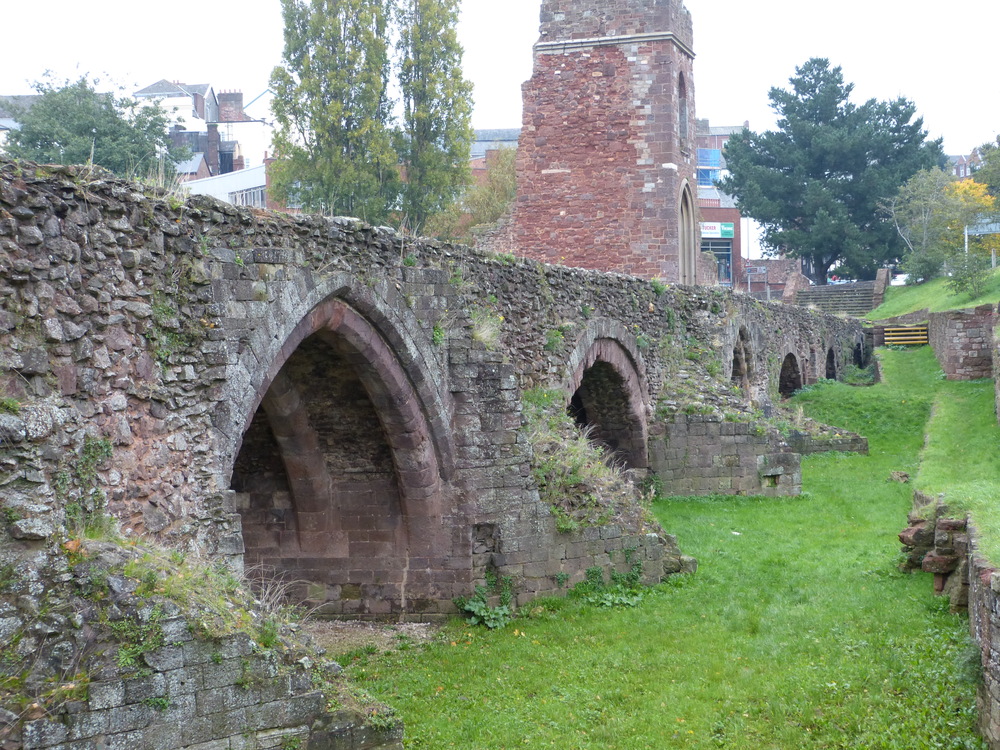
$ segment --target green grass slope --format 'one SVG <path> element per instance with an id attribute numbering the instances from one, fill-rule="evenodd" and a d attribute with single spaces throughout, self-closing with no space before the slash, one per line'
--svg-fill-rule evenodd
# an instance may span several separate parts
<path id="1" fill-rule="evenodd" d="M 995 563 L 1000 561 L 1000 514 L 997 507 L 1000 502 L 1000 430 L 995 417 L 995 388 L 992 380 L 950 381 L 942 384 L 935 400 L 933 415 L 927 429 L 927 437 L 917 481 L 918 488 L 932 495 L 943 494 L 945 501 L 953 511 L 969 511 L 977 528 L 980 553 Z"/>
<path id="2" fill-rule="evenodd" d="M 780 499 L 723 497 L 665 498 L 654 503 L 653 512 L 701 564 L 696 575 L 672 578 L 631 607 L 601 607 L 576 599 L 541 602 L 503 630 L 486 631 L 455 620 L 430 646 L 414 648 L 405 643 L 389 654 L 353 654 L 347 669 L 366 689 L 395 706 L 406 722 L 406 748 L 501 750 L 508 748 L 731 748 L 749 750 L 768 748 L 984 748 L 974 732 L 975 672 L 963 665 L 977 663 L 964 620 L 947 612 L 947 602 L 933 597 L 930 575 L 899 573 L 897 534 L 910 506 L 911 487 L 887 480 L 891 470 L 915 471 L 934 396 L 941 383 L 933 356 L 925 349 L 886 353 L 885 382 L 867 389 L 824 383 L 795 398 L 811 416 L 869 436 L 871 455 L 824 454 L 804 460 L 804 495 Z"/>
<path id="3" fill-rule="evenodd" d="M 877 308 L 866 315 L 866 319 L 876 321 L 918 311 L 926 308 L 931 312 L 938 312 L 1000 302 L 1000 268 L 994 270 L 982 296 L 973 298 L 968 294 L 955 294 L 949 287 L 945 278 L 939 278 L 919 285 L 891 287 L 887 290 L 885 301 Z"/>

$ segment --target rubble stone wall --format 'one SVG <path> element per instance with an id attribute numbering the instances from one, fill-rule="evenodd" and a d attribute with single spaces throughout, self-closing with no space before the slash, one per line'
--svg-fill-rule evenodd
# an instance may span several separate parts
<path id="1" fill-rule="evenodd" d="M 64 541 L 107 510 L 120 520 L 124 532 L 238 567 L 246 557 L 310 578 L 302 596 L 321 603 L 330 615 L 441 617 L 490 572 L 513 578 L 517 603 L 573 585 L 593 566 L 624 572 L 637 562 L 650 583 L 687 565 L 672 537 L 631 513 L 604 525 L 558 532 L 552 511 L 539 498 L 521 406 L 526 389 L 557 389 L 569 404 L 580 389 L 621 388 L 612 398 L 587 393 L 605 439 L 626 442 L 640 476 L 663 444 L 676 451 L 689 438 L 703 451 L 734 445 L 734 477 L 781 480 L 771 456 L 791 457 L 779 436 L 722 435 L 730 424 L 677 417 L 771 409 L 783 357 L 796 351 L 806 371 L 820 366 L 809 353 L 833 351 L 838 368 L 854 357 L 865 336 L 855 323 L 720 290 L 664 285 L 632 277 L 558 267 L 405 237 L 349 219 L 286 216 L 233 207 L 208 199 L 154 195 L 93 170 L 0 161 L 0 565 L 14 576 L 0 593 L 0 628 L 20 630 L 46 590 L 74 578 Z M 160 728 L 179 743 L 237 747 L 236 734 L 292 731 L 320 699 L 292 679 L 283 693 L 256 693 L 222 679 L 228 670 L 197 666 L 202 647 L 174 643 L 141 686 L 106 673 L 90 704 L 67 706 L 57 720 L 23 724 L 25 746 L 96 747 L 98 733 L 135 746 L 169 746 L 150 740 Z M 329 729 L 329 748 L 398 747 L 392 735 L 370 739 L 359 721 Z M 58 659 L 65 634 L 75 632 L 64 618 L 50 623 L 40 663 Z M 691 473 L 660 463 L 666 492 L 687 491 Z M 159 694 L 187 674 L 201 674 L 201 685 Z M 736 340 L 740 340 L 740 382 L 732 381 Z M 234 640 L 234 658 L 258 663 Z M 739 478 L 731 492 L 757 491 Z"/>
<path id="2" fill-rule="evenodd" d="M 834 351 L 838 370 L 865 340 L 857 323 L 710 289 L 667 286 L 630 277 L 551 266 L 408 238 L 352 220 L 285 216 L 239 209 L 204 198 L 183 202 L 146 196 L 133 185 L 66 169 L 45 170 L 6 162 L 0 168 L 0 350 L 4 396 L 20 404 L 18 415 L 3 413 L 3 499 L 12 512 L 9 536 L 23 543 L 53 541 L 71 509 L 105 499 L 127 529 L 214 555 L 243 557 L 243 518 L 255 549 L 304 567 L 338 572 L 316 583 L 336 612 L 374 616 L 402 610 L 428 615 L 450 611 L 452 597 L 468 593 L 489 566 L 516 578 L 524 595 L 558 590 L 549 568 L 576 578 L 623 546 L 642 549 L 649 579 L 657 578 L 663 558 L 676 570 L 680 555 L 633 528 L 592 532 L 605 541 L 558 533 L 531 477 L 531 450 L 522 428 L 520 393 L 527 388 L 561 388 L 569 402 L 584 370 L 601 361 L 635 384 L 625 402 L 645 434 L 657 434 L 657 421 L 685 407 L 704 414 L 741 404 L 765 409 L 777 396 L 778 369 L 787 352 L 796 352 L 808 383 L 824 364 L 810 353 Z M 355 400 L 339 426 L 321 420 L 320 362 L 332 389 Z M 377 522 L 351 510 L 393 478 L 398 491 Z M 738 389 L 729 382 L 739 330 L 747 331 L 749 375 Z M 353 425 L 359 449 L 343 451 L 344 426 Z M 264 415 L 273 435 L 253 426 Z M 336 497 L 334 507 L 314 505 L 322 497 Z M 607 356 L 609 341 L 623 356 Z M 321 359 L 295 359 L 313 350 Z"/>

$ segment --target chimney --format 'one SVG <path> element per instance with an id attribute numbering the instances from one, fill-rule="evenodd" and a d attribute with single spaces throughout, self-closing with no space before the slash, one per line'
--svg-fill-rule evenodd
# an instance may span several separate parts
<path id="1" fill-rule="evenodd" d="M 211 174 L 216 175 L 220 174 L 220 159 L 219 155 L 220 147 L 220 136 L 217 123 L 210 123 L 207 125 L 208 131 L 208 145 L 206 157 Z"/>
<path id="2" fill-rule="evenodd" d="M 249 119 L 243 111 L 243 92 L 223 92 L 218 95 L 219 109 L 219 122 L 241 122 Z"/>

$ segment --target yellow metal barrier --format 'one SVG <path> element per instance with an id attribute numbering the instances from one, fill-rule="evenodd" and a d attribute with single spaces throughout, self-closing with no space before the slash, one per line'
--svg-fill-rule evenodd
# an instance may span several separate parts
<path id="1" fill-rule="evenodd" d="M 928 332 L 928 328 L 926 324 L 921 326 L 889 327 L 884 327 L 884 343 L 887 345 L 925 345 L 929 343 Z"/>

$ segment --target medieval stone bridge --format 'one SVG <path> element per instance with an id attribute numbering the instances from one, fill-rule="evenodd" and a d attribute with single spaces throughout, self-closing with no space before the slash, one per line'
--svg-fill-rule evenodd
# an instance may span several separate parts
<path id="1" fill-rule="evenodd" d="M 776 432 L 752 423 L 785 393 L 865 359 L 864 336 L 857 322 L 747 298 L 716 288 L 670 286 L 629 277 L 553 266 L 405 237 L 352 220 L 261 214 L 203 199 L 184 202 L 145 195 L 137 187 L 72 168 L 44 168 L 0 162 L 0 395 L 20 403 L 20 413 L 0 416 L 0 499 L 12 512 L 8 542 L 24 552 L 57 541 L 69 505 L 98 506 L 103 498 L 127 528 L 208 552 L 264 564 L 309 582 L 303 593 L 333 614 L 445 613 L 491 569 L 514 578 L 520 598 L 555 591 L 565 574 L 572 583 L 593 565 L 622 567 L 635 556 L 650 580 L 680 568 L 681 556 L 672 538 L 642 524 L 641 518 L 559 532 L 532 474 L 532 449 L 522 423 L 522 394 L 528 389 L 557 389 L 573 414 L 637 476 L 655 473 L 671 493 L 786 493 L 798 491 L 798 458 Z M 106 439 L 113 452 L 92 478 L 78 469 L 87 446 Z"/>

